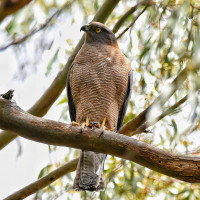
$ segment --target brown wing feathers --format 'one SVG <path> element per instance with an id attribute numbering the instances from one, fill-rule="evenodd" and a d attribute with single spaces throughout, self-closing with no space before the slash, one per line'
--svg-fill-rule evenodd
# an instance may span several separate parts
<path id="1" fill-rule="evenodd" d="M 118 131 L 123 121 L 127 107 L 132 85 L 132 71 L 130 66 L 124 55 L 123 55 L 118 46 L 117 41 L 112 31 L 102 24 L 97 22 L 93 22 L 80 28 L 86 32 L 86 37 L 85 42 L 75 59 L 69 73 L 67 84 L 67 88 L 68 102 L 71 120 L 81 123 L 85 122 L 87 116 L 92 121 L 101 124 L 105 117 L 106 119 L 106 128 L 109 129 L 116 128 Z M 74 183 L 74 188 L 77 190 L 87 190 L 94 191 L 103 190 L 104 186 L 102 178 L 104 161 L 106 156 L 105 154 L 90 152 L 92 151 L 82 151 L 77 170 L 76 177 Z"/>

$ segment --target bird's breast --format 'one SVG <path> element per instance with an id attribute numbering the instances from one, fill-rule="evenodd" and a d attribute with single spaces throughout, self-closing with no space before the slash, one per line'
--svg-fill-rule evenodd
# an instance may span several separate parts
<path id="1" fill-rule="evenodd" d="M 128 71 L 126 67 L 125 63 L 117 63 L 117 60 L 120 60 L 118 56 L 117 58 L 109 53 L 105 52 L 99 52 L 95 51 L 91 52 L 84 51 L 78 54 L 78 59 L 75 59 L 71 72 L 70 79 L 70 83 L 72 90 L 72 95 L 74 103 L 76 110 L 78 121 L 84 121 L 85 117 L 93 118 L 95 120 L 103 120 L 106 116 L 112 119 L 114 124 L 116 124 L 118 116 L 119 110 L 123 102 L 127 86 L 128 76 Z"/>

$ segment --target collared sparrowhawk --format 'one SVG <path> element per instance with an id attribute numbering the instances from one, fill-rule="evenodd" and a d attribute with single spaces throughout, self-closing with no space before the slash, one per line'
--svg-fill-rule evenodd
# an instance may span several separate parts
<path id="1" fill-rule="evenodd" d="M 126 58 L 119 48 L 115 35 L 108 27 L 101 23 L 97 22 L 92 22 L 80 28 L 85 32 L 85 42 L 77 55 L 72 65 L 68 74 L 67 85 L 67 91 L 69 110 L 71 121 L 75 121 L 80 124 L 83 124 L 88 118 L 90 122 L 96 122 L 101 128 L 103 122 L 103 127 L 108 130 L 112 129 L 118 131 L 122 124 L 127 108 L 132 86 L 132 70 Z M 75 178 L 73 188 L 77 190 L 84 190 L 95 191 L 104 190 L 103 173 L 104 163 L 106 155 L 102 153 L 97 153 L 90 151 L 82 150 L 78 164 Z"/>

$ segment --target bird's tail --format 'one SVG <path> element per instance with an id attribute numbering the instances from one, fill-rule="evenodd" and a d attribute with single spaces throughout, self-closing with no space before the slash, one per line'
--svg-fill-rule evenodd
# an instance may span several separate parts
<path id="1" fill-rule="evenodd" d="M 84 190 L 95 191 L 103 191 L 104 189 L 103 173 L 104 163 L 106 156 L 106 154 L 91 152 L 93 151 L 88 151 L 82 150 L 81 153 L 79 161 L 77 166 L 76 175 L 73 186 L 73 190 L 74 189 L 78 191 Z"/>

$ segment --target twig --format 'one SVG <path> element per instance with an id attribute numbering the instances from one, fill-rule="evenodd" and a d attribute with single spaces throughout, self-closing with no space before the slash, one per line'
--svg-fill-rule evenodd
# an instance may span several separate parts
<path id="1" fill-rule="evenodd" d="M 145 11 L 149 6 L 149 4 L 148 4 L 143 8 L 142 12 L 141 10 L 140 12 L 133 20 L 129 25 L 129 26 L 125 28 L 122 32 L 123 33 L 121 33 L 117 36 L 117 40 L 118 39 L 129 30 L 129 28 L 133 26 L 137 20 Z"/>
<path id="2" fill-rule="evenodd" d="M 66 3 L 63 7 L 58 10 L 42 25 L 38 28 L 34 29 L 30 32 L 22 37 L 18 39 L 0 47 L 0 51 L 3 51 L 7 49 L 8 47 L 20 44 L 27 40 L 27 39 L 43 29 L 49 25 L 49 24 L 54 18 L 59 16 L 62 12 L 65 9 L 72 5 L 72 2 L 73 4 L 75 0 L 71 0 L 73 1 Z M 142 4 L 150 5 L 150 4 L 149 0 L 145 0 L 140 2 L 128 10 L 119 20 L 115 25 L 113 29 L 113 32 L 116 33 L 122 25 L 127 18 Z"/>
<path id="3" fill-rule="evenodd" d="M 32 183 L 23 188 L 9 196 L 4 199 L 5 200 L 10 200 L 23 199 L 43 188 L 47 186 L 58 179 L 64 175 L 73 171 L 75 171 L 78 161 L 79 158 L 76 158 L 66 163 L 66 164 L 51 172 L 47 175 Z"/>
<path id="4" fill-rule="evenodd" d="M 6 49 L 11 46 L 20 44 L 27 40 L 27 39 L 43 29 L 48 26 L 51 21 L 56 17 L 58 17 L 63 11 L 65 9 L 71 6 L 74 2 L 75 0 L 70 1 L 72 2 L 67 2 L 63 7 L 58 10 L 43 24 L 38 28 L 34 29 L 30 32 L 24 36 L 16 40 L 11 42 L 4 46 L 0 47 L 0 51 L 4 51 Z"/>
<path id="5" fill-rule="evenodd" d="M 188 61 L 187 65 L 184 70 L 182 70 L 179 74 L 169 86 L 169 90 L 166 94 L 166 91 L 164 91 L 156 98 L 152 104 L 138 115 L 132 120 L 125 124 L 119 131 L 119 133 L 131 136 L 133 131 L 137 130 L 146 120 L 146 116 L 148 112 L 149 112 L 151 108 L 158 105 L 162 105 L 163 106 L 166 102 L 175 92 L 183 83 L 187 77 L 188 72 L 190 72 L 194 67 L 194 63 L 193 63 L 190 61 Z"/>
<path id="6" fill-rule="evenodd" d="M 65 175 L 76 170 L 77 165 L 79 158 L 77 158 L 68 162 L 64 165 L 58 168 L 51 172 L 47 175 L 32 183 L 21 189 L 9 196 L 4 199 L 5 200 L 10 200 L 23 199 L 35 193 L 40 190 L 49 185 L 53 182 Z M 105 181 L 109 181 L 111 175 L 112 177 L 114 173 L 115 174 L 120 170 L 121 170 L 123 165 L 125 164 L 126 160 L 122 159 L 120 163 L 110 172 L 106 176 L 106 177 Z"/>
<path id="7" fill-rule="evenodd" d="M 127 19 L 127 18 L 135 12 L 140 5 L 147 4 L 147 2 L 149 1 L 145 0 L 140 2 L 139 3 L 132 7 L 119 19 L 115 25 L 112 30 L 114 34 L 115 33 L 116 33 L 122 25 Z"/>
<path id="8" fill-rule="evenodd" d="M 134 135 L 139 134 L 143 132 L 149 127 L 153 125 L 162 119 L 166 116 L 171 114 L 175 111 L 174 110 L 187 101 L 188 97 L 188 95 L 187 95 L 184 97 L 179 101 L 172 106 L 165 110 L 161 115 L 156 118 L 152 120 L 147 121 L 136 129 L 136 130 L 129 134 Z"/>

